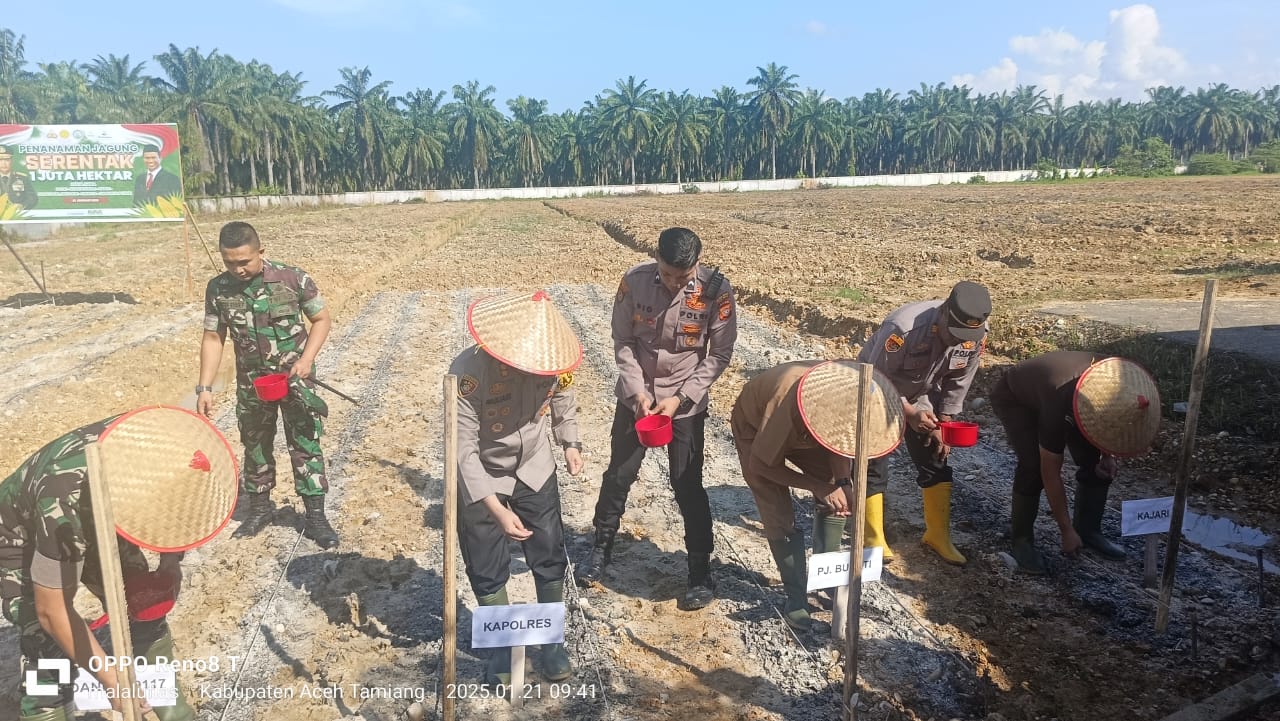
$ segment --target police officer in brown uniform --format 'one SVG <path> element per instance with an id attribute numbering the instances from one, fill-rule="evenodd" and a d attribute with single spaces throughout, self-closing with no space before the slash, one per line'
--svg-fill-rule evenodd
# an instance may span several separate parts
<path id="1" fill-rule="evenodd" d="M 907 427 L 904 441 L 917 473 L 917 483 L 923 490 L 926 530 L 922 541 L 948 563 L 963 565 L 967 560 L 953 545 L 950 535 L 950 503 L 953 473 L 947 461 L 950 448 L 943 443 L 939 423 L 949 421 L 963 410 L 964 400 L 975 376 L 988 331 L 987 320 L 993 307 L 986 287 L 970 281 L 957 282 L 946 301 L 924 301 L 904 305 L 890 313 L 868 343 L 861 349 L 857 360 L 873 365 L 891 380 L 900 392 Z M 888 456 L 869 465 L 864 543 L 868 547 L 883 546 L 886 561 L 894 557 L 883 537 L 884 495 L 888 482 Z"/>
<path id="2" fill-rule="evenodd" d="M 458 403 L 459 539 L 467 574 L 480 606 L 508 605 L 506 585 L 511 573 L 508 540 L 520 542 L 534 579 L 539 603 L 562 602 L 567 563 L 555 462 L 547 432 L 549 428 L 563 450 L 570 474 L 579 475 L 583 465 L 577 425 L 572 372 L 581 361 L 582 349 L 569 325 L 544 292 L 507 294 L 478 300 L 468 311 L 468 327 L 476 342 L 453 361 L 450 372 L 459 378 Z M 571 676 L 572 666 L 562 643 L 543 645 L 539 669 L 546 679 L 558 682 Z M 488 660 L 487 682 L 510 683 L 509 654 L 506 649 L 494 649 Z"/>
<path id="3" fill-rule="evenodd" d="M 685 526 L 685 542 L 688 559 L 688 587 L 680 606 L 686 610 L 704 608 L 712 601 L 715 583 L 709 571 L 713 537 L 709 500 L 703 487 L 704 431 L 711 386 L 729 365 L 737 335 L 734 292 L 722 274 L 698 265 L 702 250 L 700 238 L 687 228 L 672 227 L 659 234 L 657 259 L 632 267 L 622 278 L 613 306 L 612 330 L 619 377 L 616 387 L 617 404 L 611 431 L 611 456 L 603 480 L 594 515 L 595 538 L 589 558 L 577 568 L 577 581 L 583 585 L 600 580 L 609 561 L 630 488 L 637 479 L 646 451 L 634 430 L 637 419 L 660 413 L 673 418 L 673 439 L 667 448 L 670 480 Z"/>
<path id="4" fill-rule="evenodd" d="M 990 394 L 992 408 L 1000 420 L 1017 459 L 1011 505 L 1012 553 L 1020 569 L 1039 576 L 1048 570 L 1043 557 L 1034 545 L 1034 528 L 1043 489 L 1061 533 L 1061 549 L 1065 555 L 1075 555 L 1083 544 L 1112 560 L 1124 559 L 1124 549 L 1104 537 L 1101 526 L 1110 486 L 1117 473 L 1117 458 L 1142 454 L 1149 449 L 1160 427 L 1161 407 L 1157 386 L 1149 372 L 1133 361 L 1084 352 L 1058 351 L 1027 359 L 1007 370 Z M 1062 475 L 1065 450 L 1069 449 L 1077 467 L 1074 518 L 1069 515 Z"/>
<path id="5" fill-rule="evenodd" d="M 789 362 L 765 371 L 745 384 L 731 412 L 731 427 L 745 481 L 752 492 L 787 598 L 783 618 L 792 628 L 803 629 L 810 625 L 806 590 L 807 582 L 804 533 L 796 528 L 791 493 L 793 487 L 810 491 L 814 496 L 816 517 L 814 527 L 815 552 L 838 551 L 841 537 L 825 532 L 834 527 L 842 533 L 852 506 L 851 458 L 856 450 L 858 379 L 857 365 L 849 361 L 809 361 Z M 877 373 L 868 402 L 869 459 L 889 453 L 899 444 L 902 431 L 902 409 L 891 381 Z M 788 461 L 800 471 L 788 468 Z"/>

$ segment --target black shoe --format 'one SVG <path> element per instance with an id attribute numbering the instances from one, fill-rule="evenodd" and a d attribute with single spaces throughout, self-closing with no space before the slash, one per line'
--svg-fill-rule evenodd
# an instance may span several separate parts
<path id="1" fill-rule="evenodd" d="M 688 587 L 679 605 L 679 609 L 687 611 L 697 610 L 707 607 L 714 600 L 715 581 L 710 571 L 710 553 L 690 553 L 688 559 L 689 572 L 688 581 Z"/>
<path id="2" fill-rule="evenodd" d="M 303 496 L 305 512 L 303 535 L 312 540 L 323 549 L 332 549 L 337 547 L 339 542 L 337 535 L 326 518 L 324 507 L 325 495 L 315 495 L 313 496 Z"/>
<path id="3" fill-rule="evenodd" d="M 587 587 L 593 584 L 599 583 L 612 559 L 613 533 L 597 530 L 594 543 L 586 560 L 581 564 L 575 566 L 574 577 L 577 584 L 582 587 Z"/>
<path id="4" fill-rule="evenodd" d="M 236 537 L 251 537 L 255 536 L 271 523 L 274 517 L 275 508 L 270 498 L 269 492 L 260 492 L 262 493 L 247 494 L 247 504 L 248 510 L 244 519 L 234 535 Z"/>

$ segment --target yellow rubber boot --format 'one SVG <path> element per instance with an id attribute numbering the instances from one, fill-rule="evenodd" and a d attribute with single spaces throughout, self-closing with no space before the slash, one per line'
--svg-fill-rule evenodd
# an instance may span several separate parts
<path id="1" fill-rule="evenodd" d="M 923 542 L 932 549 L 946 562 L 955 565 L 964 565 L 968 561 L 953 545 L 950 534 L 950 504 L 952 483 L 944 482 L 922 489 L 924 514 L 926 526 Z"/>
<path id="2" fill-rule="evenodd" d="M 864 548 L 879 546 L 883 548 L 883 561 L 887 563 L 893 560 L 894 555 L 887 543 L 884 532 L 884 493 L 879 493 L 866 497 L 864 533 Z"/>

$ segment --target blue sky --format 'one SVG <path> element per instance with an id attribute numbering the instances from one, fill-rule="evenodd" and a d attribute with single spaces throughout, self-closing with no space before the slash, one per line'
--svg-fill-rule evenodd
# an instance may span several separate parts
<path id="1" fill-rule="evenodd" d="M 396 95 L 417 88 L 444 89 L 473 78 L 496 87 L 499 102 L 519 94 L 548 100 L 553 111 L 575 108 L 619 79 L 633 74 L 658 89 L 707 94 L 724 83 L 745 90 L 745 81 L 770 60 L 787 66 L 800 83 L 841 99 L 883 86 L 903 93 L 923 82 L 963 82 L 985 92 L 1033 83 L 1074 100 L 1112 97 L 1141 98 L 1145 87 L 1159 82 L 1195 87 L 1218 81 L 1250 89 L 1280 83 L 1280 4 L 1271 0 L 1232 0 L 1129 3 L 1119 0 L 874 3 L 861 1 L 727 2 L 652 0 L 644 2 L 516 2 L 493 0 L 223 0 L 217 3 L 165 3 L 149 6 L 157 21 L 141 25 L 142 13 L 117 10 L 96 0 L 62 0 L 57 15 L 10 14 L 10 29 L 25 37 L 29 61 L 88 60 L 101 53 L 129 54 L 134 61 L 146 60 L 151 73 L 161 72 L 151 58 L 170 44 L 225 52 L 243 61 L 257 59 L 279 70 L 300 71 L 315 95 L 339 81 L 338 67 L 370 67 L 376 80 L 391 80 Z"/>

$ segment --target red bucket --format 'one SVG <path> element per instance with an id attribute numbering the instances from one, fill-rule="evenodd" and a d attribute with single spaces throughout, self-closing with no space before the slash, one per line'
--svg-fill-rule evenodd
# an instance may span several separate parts
<path id="1" fill-rule="evenodd" d="M 942 437 L 944 443 L 949 446 L 958 447 L 970 447 L 976 445 L 978 437 L 978 425 L 974 423 L 953 421 L 941 423 Z"/>
<path id="2" fill-rule="evenodd" d="M 664 414 L 656 414 L 641 418 L 635 423 L 636 432 L 641 443 L 647 447 L 662 447 L 671 442 L 673 435 L 672 418 Z"/>
<path id="3" fill-rule="evenodd" d="M 256 394 L 260 400 L 268 402 L 277 401 L 285 397 L 288 393 L 288 375 L 283 373 L 277 373 L 261 376 L 253 381 Z"/>
<path id="4" fill-rule="evenodd" d="M 145 573 L 136 573 L 126 576 L 125 583 L 126 604 L 129 615 L 135 621 L 155 621 L 165 617 L 173 608 L 175 604 L 176 579 L 167 574 L 156 571 Z M 109 623 L 109 616 L 105 613 L 89 624 L 90 630 L 96 630 Z"/>

